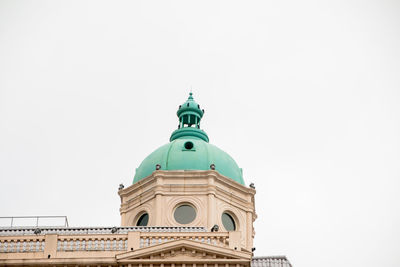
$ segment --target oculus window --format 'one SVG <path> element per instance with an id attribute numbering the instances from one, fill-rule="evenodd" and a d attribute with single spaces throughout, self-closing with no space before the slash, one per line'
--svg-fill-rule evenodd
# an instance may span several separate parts
<path id="1" fill-rule="evenodd" d="M 188 224 L 192 222 L 196 217 L 196 211 L 193 206 L 186 204 L 184 204 L 177 207 L 174 212 L 174 217 L 177 222 L 181 224 Z"/>
<path id="2" fill-rule="evenodd" d="M 184 144 L 185 149 L 190 150 L 194 147 L 194 144 L 191 142 L 189 141 Z"/>
<path id="3" fill-rule="evenodd" d="M 221 219 L 224 227 L 227 231 L 235 231 L 236 229 L 236 224 L 234 220 L 231 215 L 225 212 L 222 215 Z"/>

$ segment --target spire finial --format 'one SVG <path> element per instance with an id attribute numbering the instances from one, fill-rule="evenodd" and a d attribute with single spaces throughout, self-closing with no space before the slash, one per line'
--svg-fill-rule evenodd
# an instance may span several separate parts
<path id="1" fill-rule="evenodd" d="M 191 90 L 189 94 L 188 100 L 193 100 L 193 96 L 191 95 L 193 95 L 192 90 Z"/>

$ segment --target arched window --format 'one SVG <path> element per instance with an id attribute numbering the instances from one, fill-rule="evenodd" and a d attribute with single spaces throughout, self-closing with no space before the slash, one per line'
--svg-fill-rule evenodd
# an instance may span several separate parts
<path id="1" fill-rule="evenodd" d="M 143 213 L 139 218 L 137 221 L 136 226 L 147 226 L 149 218 L 149 217 L 148 213 Z"/>

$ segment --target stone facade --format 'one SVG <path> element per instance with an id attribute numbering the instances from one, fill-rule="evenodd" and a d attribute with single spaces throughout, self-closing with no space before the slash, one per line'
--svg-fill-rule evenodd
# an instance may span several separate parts
<path id="1" fill-rule="evenodd" d="M 117 228 L 56 228 L 44 229 L 39 232 L 34 229 L 0 229 L 0 266 L 100 266 L 175 267 L 195 266 L 200 263 L 204 266 L 228 266 L 250 266 L 251 252 L 241 251 L 232 247 L 240 242 L 237 235 L 232 232 L 208 232 L 205 228 L 197 227 L 119 227 Z"/>
<path id="2" fill-rule="evenodd" d="M 254 202 L 255 190 L 241 185 L 221 175 L 216 171 L 165 171 L 157 170 L 149 177 L 119 191 L 121 199 L 121 226 L 131 226 L 135 225 L 141 214 L 145 212 L 149 214 L 148 226 L 201 226 L 210 229 L 216 224 L 224 232 L 221 216 L 224 212 L 230 214 L 234 220 L 236 225 L 236 233 L 240 238 L 240 244 L 237 245 L 237 249 L 242 250 L 251 251 L 253 244 L 254 231 L 253 226 L 253 222 L 256 218 Z M 183 203 L 191 205 L 195 208 L 197 215 L 193 222 L 183 225 L 176 221 L 173 216 L 175 207 Z"/>
<path id="3" fill-rule="evenodd" d="M 253 222 L 256 218 L 254 200 L 255 190 L 237 183 L 215 171 L 169 171 L 155 170 L 152 175 L 118 192 L 121 199 L 121 227 L 93 228 L 54 227 L 46 228 L 0 228 L 0 266 L 115 266 L 138 267 L 224 267 L 276 266 L 289 267 L 290 263 L 283 257 L 256 258 L 252 263 L 252 252 L 254 232 Z M 173 217 L 174 209 L 181 203 L 192 205 L 196 211 L 196 217 L 191 223 L 184 225 L 178 223 Z M 229 213 L 236 222 L 236 231 L 227 231 L 224 227 L 220 215 L 225 212 Z M 135 226 L 140 215 L 146 212 L 149 216 L 147 226 Z M 220 226 L 217 232 L 211 230 L 214 225 Z"/>

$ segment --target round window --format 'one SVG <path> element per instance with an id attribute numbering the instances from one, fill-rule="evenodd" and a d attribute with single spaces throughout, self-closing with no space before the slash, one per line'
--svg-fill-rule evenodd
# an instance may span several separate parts
<path id="1" fill-rule="evenodd" d="M 227 213 L 223 213 L 221 218 L 224 228 L 228 231 L 235 231 L 236 229 L 236 225 L 234 220 L 231 215 Z"/>
<path id="2" fill-rule="evenodd" d="M 191 142 L 189 141 L 184 144 L 185 149 L 190 150 L 193 148 L 194 144 Z"/>
<path id="3" fill-rule="evenodd" d="M 149 218 L 149 217 L 148 213 L 145 213 L 141 215 L 138 220 L 136 224 L 136 226 L 147 226 Z"/>
<path id="4" fill-rule="evenodd" d="M 196 213 L 195 209 L 191 206 L 187 204 L 184 204 L 177 207 L 174 212 L 174 217 L 177 222 L 181 224 L 188 224 L 192 222 L 196 217 Z"/>

